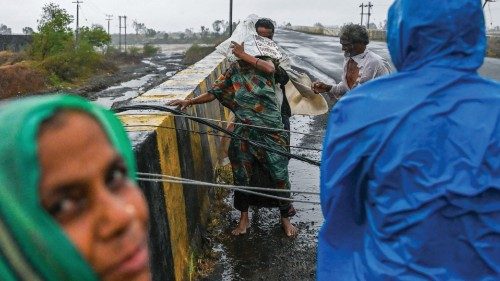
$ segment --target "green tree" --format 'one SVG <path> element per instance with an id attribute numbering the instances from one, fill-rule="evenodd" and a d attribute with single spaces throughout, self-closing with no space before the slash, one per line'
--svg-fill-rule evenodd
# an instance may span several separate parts
<path id="1" fill-rule="evenodd" d="M 102 47 L 110 43 L 111 41 L 111 36 L 107 34 L 107 33 L 104 28 L 100 25 L 93 25 L 91 28 L 87 27 L 82 27 L 80 30 L 80 40 L 84 40 L 90 44 L 92 46 L 98 47 Z"/>
<path id="2" fill-rule="evenodd" d="M 221 33 L 220 32 L 222 29 L 223 25 L 223 21 L 221 20 L 217 20 L 212 23 L 213 30 L 217 33 Z"/>
<path id="3" fill-rule="evenodd" d="M 32 54 L 36 57 L 43 59 L 53 54 L 56 54 L 64 50 L 67 46 L 72 44 L 73 38 L 73 33 L 69 26 L 73 22 L 73 17 L 64 9 L 53 3 L 51 3 L 44 6 L 41 19 L 38 22 L 38 32 L 34 33 L 32 48 Z"/>
<path id="4" fill-rule="evenodd" d="M 135 20 L 134 20 L 132 25 L 136 32 L 136 36 L 138 36 L 140 32 L 144 32 L 144 31 L 146 28 L 145 24 L 143 23 L 138 22 Z"/>
<path id="5" fill-rule="evenodd" d="M 157 31 L 151 28 L 147 28 L 145 33 L 147 37 L 152 37 L 156 36 L 157 32 Z"/>
<path id="6" fill-rule="evenodd" d="M 30 27 L 25 27 L 22 29 L 23 33 L 23 34 L 28 35 L 30 35 L 34 33 L 34 30 Z"/>
<path id="7" fill-rule="evenodd" d="M 7 26 L 3 24 L 0 24 L 0 34 L 4 35 L 8 35 L 12 34 L 11 28 L 10 28 Z"/>

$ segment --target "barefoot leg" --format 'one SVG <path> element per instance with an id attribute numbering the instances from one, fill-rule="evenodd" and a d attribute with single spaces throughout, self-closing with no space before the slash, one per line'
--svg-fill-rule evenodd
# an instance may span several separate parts
<path id="1" fill-rule="evenodd" d="M 288 237 L 292 237 L 297 235 L 298 231 L 298 229 L 290 222 L 290 218 L 284 218 L 282 217 L 281 219 L 282 227 L 285 233 Z"/>
<path id="2" fill-rule="evenodd" d="M 249 216 L 248 211 L 246 212 L 241 212 L 240 219 L 238 225 L 231 233 L 236 236 L 239 235 L 245 234 L 246 233 L 250 223 L 249 222 Z"/>

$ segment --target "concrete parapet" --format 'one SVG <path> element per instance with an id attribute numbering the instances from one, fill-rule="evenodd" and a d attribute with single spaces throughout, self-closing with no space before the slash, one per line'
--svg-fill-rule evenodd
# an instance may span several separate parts
<path id="1" fill-rule="evenodd" d="M 150 244 L 152 250 L 153 280 L 190 280 L 196 266 L 197 257 L 201 248 L 202 238 L 205 233 L 213 190 L 203 187 L 185 186 L 174 183 L 139 183 L 146 196 L 151 211 Z M 138 161 L 139 171 L 213 182 L 214 178 L 214 169 L 219 163 L 220 137 L 208 134 L 200 134 L 189 132 L 194 131 L 206 132 L 212 129 L 182 117 L 166 113 L 150 115 L 129 111 L 121 114 L 120 118 L 129 132 Z M 191 98 L 205 92 L 218 76 L 228 67 L 223 56 L 213 53 L 196 64 L 180 72 L 164 83 L 134 99 L 130 104 L 145 104 L 164 105 L 168 100 Z M 226 120 L 226 111 L 218 102 L 214 102 L 193 107 L 186 110 L 189 114 L 200 117 Z"/>
<path id="2" fill-rule="evenodd" d="M 487 56 L 491 57 L 500 58 L 500 36 L 488 36 L 488 43 Z"/>
<path id="3" fill-rule="evenodd" d="M 368 33 L 370 40 L 377 41 L 387 41 L 387 35 L 386 30 L 379 30 L 371 29 L 367 31 L 369 32 Z"/>

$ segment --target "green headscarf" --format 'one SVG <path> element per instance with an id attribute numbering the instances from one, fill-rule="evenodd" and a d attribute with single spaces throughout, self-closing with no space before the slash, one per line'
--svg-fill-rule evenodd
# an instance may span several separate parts
<path id="1" fill-rule="evenodd" d="M 40 168 L 37 153 L 37 139 L 39 128 L 42 122 L 53 115 L 60 109 L 74 109 L 86 112 L 97 120 L 107 135 L 111 143 L 122 156 L 135 180 L 136 168 L 134 158 L 129 140 L 120 121 L 109 111 L 78 97 L 66 95 L 55 95 L 42 97 L 32 97 L 0 104 L 0 280 L 98 280 L 97 276 L 65 234 L 56 221 L 42 208 L 39 197 Z"/>

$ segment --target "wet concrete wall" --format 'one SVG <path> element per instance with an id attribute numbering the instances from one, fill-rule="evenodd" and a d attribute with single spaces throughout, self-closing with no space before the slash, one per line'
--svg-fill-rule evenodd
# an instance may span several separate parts
<path id="1" fill-rule="evenodd" d="M 297 26 L 294 26 L 286 28 L 292 30 L 311 34 L 315 34 L 329 36 L 338 37 L 340 29 L 336 29 L 321 27 Z M 500 37 L 496 36 L 487 36 L 488 39 L 487 56 L 492 57 L 500 58 Z M 386 41 L 387 39 L 386 30 L 373 30 L 368 30 L 370 40 L 379 41 Z"/>
<path id="2" fill-rule="evenodd" d="M 32 42 L 32 36 L 30 35 L 0 35 L 0 51 L 10 50 L 13 51 L 20 51 Z"/>
<path id="3" fill-rule="evenodd" d="M 150 183 L 138 182 L 145 192 L 151 211 L 151 241 L 153 273 L 154 280 L 191 280 L 202 245 L 207 223 L 213 191 L 207 187 L 185 186 L 174 183 Z M 157 115 L 150 115 L 145 112 L 136 112 L 128 111 L 119 116 L 129 132 L 137 157 L 140 172 L 156 173 L 210 182 L 214 181 L 214 170 L 219 162 L 220 137 L 208 134 L 196 134 L 188 131 L 208 132 L 212 129 L 182 117 L 164 113 Z M 196 64 L 180 72 L 164 83 L 132 100 L 131 104 L 143 104 L 164 105 L 168 100 L 191 98 L 205 92 L 217 77 L 226 69 L 227 65 L 222 56 L 216 54 L 212 54 Z M 216 119 L 225 119 L 229 113 L 216 101 L 210 103 L 189 108 L 186 112 L 195 116 Z"/>

